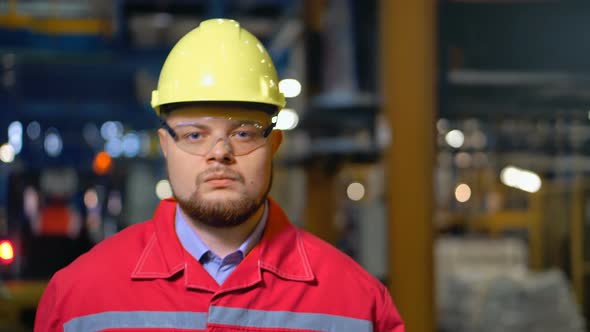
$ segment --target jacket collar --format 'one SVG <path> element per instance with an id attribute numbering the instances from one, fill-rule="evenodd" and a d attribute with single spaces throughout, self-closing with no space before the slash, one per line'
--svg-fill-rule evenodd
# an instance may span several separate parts
<path id="1" fill-rule="evenodd" d="M 167 199 L 161 201 L 156 210 L 151 222 L 154 228 L 154 232 L 148 235 L 147 243 L 144 248 L 141 255 L 131 276 L 134 279 L 170 278 L 185 268 L 186 263 L 183 257 L 183 249 L 179 241 L 176 236 L 174 228 L 174 215 L 176 206 L 176 202 L 172 199 Z"/>
<path id="2" fill-rule="evenodd" d="M 315 279 L 301 236 L 301 232 L 290 223 L 286 215 L 274 200 L 269 197 L 269 212 L 267 225 L 260 242 L 255 246 L 223 284 L 222 288 L 229 290 L 247 287 L 262 281 L 261 271 L 266 270 L 283 279 L 308 282 Z M 189 254 L 185 251 L 176 235 L 174 227 L 174 219 L 176 203 L 172 198 L 160 202 L 152 220 L 155 231 L 148 236 L 147 242 L 131 276 L 132 279 L 165 279 L 170 278 L 184 270 L 186 287 L 214 291 L 219 287 L 202 266 Z"/>
<path id="3" fill-rule="evenodd" d="M 260 253 L 259 264 L 260 268 L 271 272 L 284 279 L 296 281 L 313 281 L 315 277 L 311 267 L 300 231 L 290 223 L 285 213 L 273 199 L 269 198 L 269 220 L 261 241 L 259 247 Z"/>

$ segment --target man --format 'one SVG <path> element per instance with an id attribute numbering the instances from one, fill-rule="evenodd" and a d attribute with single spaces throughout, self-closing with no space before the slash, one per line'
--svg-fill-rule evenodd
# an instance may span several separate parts
<path id="1" fill-rule="evenodd" d="M 351 259 L 317 238 L 292 226 L 279 206 L 267 195 L 271 186 L 272 158 L 282 141 L 281 131 L 273 131 L 272 117 L 285 105 L 284 96 L 279 92 L 276 71 L 266 51 L 257 39 L 232 20 L 216 19 L 203 22 L 179 41 L 168 57 L 162 69 L 157 90 L 152 95 L 152 105 L 163 121 L 158 133 L 175 199 L 161 201 L 152 220 L 129 227 L 103 242 L 53 276 L 37 310 L 35 332 L 67 331 L 315 331 L 354 332 L 377 331 L 404 332 L 403 324 L 386 288 Z"/>

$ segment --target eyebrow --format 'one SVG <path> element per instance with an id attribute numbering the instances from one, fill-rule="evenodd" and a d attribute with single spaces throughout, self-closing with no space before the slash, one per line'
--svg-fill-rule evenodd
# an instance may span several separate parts
<path id="1" fill-rule="evenodd" d="M 176 124 L 175 123 L 174 127 L 187 127 L 192 126 L 190 127 L 195 127 L 203 129 L 207 129 L 210 127 L 199 123 L 193 122 L 180 122 Z"/>

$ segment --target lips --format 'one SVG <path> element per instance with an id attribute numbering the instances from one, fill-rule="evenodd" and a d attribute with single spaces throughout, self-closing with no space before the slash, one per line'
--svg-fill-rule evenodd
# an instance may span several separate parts
<path id="1" fill-rule="evenodd" d="M 209 186 L 207 187 L 220 188 L 233 187 L 237 183 L 244 183 L 244 178 L 238 172 L 228 168 L 224 167 L 214 167 L 205 171 L 198 175 L 197 180 L 197 185 L 203 184 Z"/>
<path id="2" fill-rule="evenodd" d="M 223 181 L 225 180 L 230 181 L 234 181 L 238 180 L 238 177 L 228 174 L 214 174 L 207 176 L 204 178 L 204 182 L 219 181 Z"/>

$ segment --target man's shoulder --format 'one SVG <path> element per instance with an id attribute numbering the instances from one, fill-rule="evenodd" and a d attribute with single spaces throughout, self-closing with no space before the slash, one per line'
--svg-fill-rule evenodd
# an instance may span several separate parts
<path id="1" fill-rule="evenodd" d="M 297 229 L 299 236 L 303 242 L 306 249 L 309 255 L 309 260 L 318 260 L 324 263 L 333 262 L 339 264 L 346 263 L 344 264 L 354 263 L 354 265 L 358 265 L 352 258 L 326 241 L 311 233 L 301 229 Z"/>
<path id="2" fill-rule="evenodd" d="M 97 244 L 87 252 L 80 256 L 67 266 L 58 271 L 59 277 L 68 279 L 73 278 L 78 280 L 100 275 L 102 277 L 103 273 L 115 274 L 118 272 L 125 272 L 129 271 L 134 267 L 146 244 L 154 233 L 153 223 L 150 221 L 147 221 L 129 226 L 110 237 L 105 239 Z"/>
<path id="3" fill-rule="evenodd" d="M 102 255 L 106 255 L 110 256 L 114 251 L 117 255 L 126 254 L 120 250 L 142 250 L 146 243 L 150 239 L 154 232 L 153 222 L 150 220 L 143 222 L 131 225 L 123 229 L 117 233 L 107 238 L 100 242 L 89 251 L 88 254 L 92 254 L 98 257 Z"/>
<path id="4" fill-rule="evenodd" d="M 329 243 L 320 238 L 315 235 L 303 230 L 297 229 L 303 243 L 309 260 L 312 265 L 314 272 L 318 273 L 317 277 L 333 278 L 337 273 L 339 279 L 345 282 L 353 280 L 357 283 L 360 282 L 371 288 L 376 287 L 382 287 L 383 285 L 380 281 L 368 272 L 357 262 L 349 256 Z"/>

